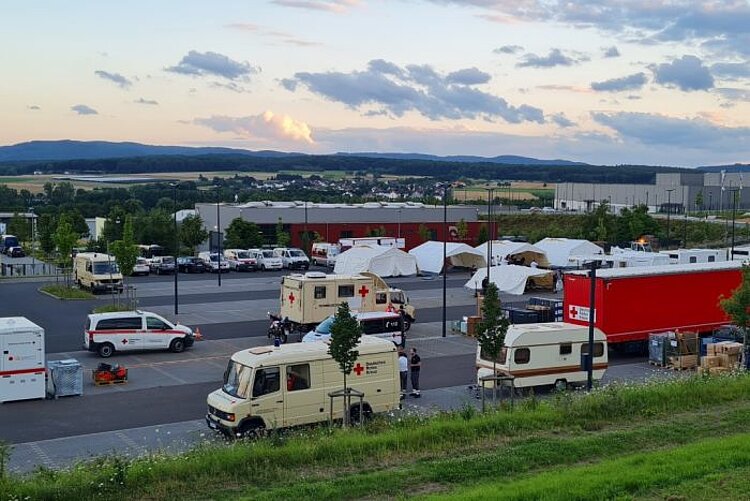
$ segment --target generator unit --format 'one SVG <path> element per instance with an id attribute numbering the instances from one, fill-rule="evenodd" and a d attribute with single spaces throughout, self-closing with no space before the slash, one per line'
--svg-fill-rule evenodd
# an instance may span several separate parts
<path id="1" fill-rule="evenodd" d="M 44 329 L 24 317 L 8 317 L 0 319 L 0 402 L 33 399 L 42 399 L 46 397 L 45 368 Z"/>

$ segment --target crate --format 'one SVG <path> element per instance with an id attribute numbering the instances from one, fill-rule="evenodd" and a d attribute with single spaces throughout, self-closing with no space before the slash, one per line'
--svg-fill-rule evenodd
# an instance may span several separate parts
<path id="1" fill-rule="evenodd" d="M 529 310 L 525 308 L 511 307 L 505 307 L 501 309 L 505 313 L 511 324 L 522 324 L 539 323 L 541 322 L 540 318 L 541 316 L 539 311 Z"/>
<path id="2" fill-rule="evenodd" d="M 662 366 L 666 366 L 666 347 L 669 340 L 669 332 L 662 333 L 653 333 L 649 335 L 648 350 L 649 348 L 649 362 L 653 365 Z"/>
<path id="3" fill-rule="evenodd" d="M 83 395 L 83 367 L 76 359 L 68 359 L 67 360 L 49 361 L 47 365 L 50 376 L 49 381 L 50 388 L 48 394 L 53 397 L 78 396 Z"/>
<path id="4" fill-rule="evenodd" d="M 564 312 L 563 301 L 555 298 L 531 297 L 528 303 L 529 306 L 541 306 L 548 307 L 550 311 L 550 315 L 549 320 L 544 320 L 551 322 L 563 322 Z"/>
<path id="5" fill-rule="evenodd" d="M 674 370 L 687 370 L 696 368 L 698 365 L 698 355 L 680 355 L 680 356 L 669 357 L 670 365 L 668 366 Z"/>
<path id="6" fill-rule="evenodd" d="M 471 337 L 476 337 L 476 331 L 478 326 L 481 321 L 481 316 L 468 316 L 467 319 L 467 330 L 466 334 Z"/>
<path id="7" fill-rule="evenodd" d="M 721 357 L 714 355 L 708 355 L 701 358 L 701 367 L 709 369 L 721 366 Z"/>
<path id="8" fill-rule="evenodd" d="M 703 337 L 705 338 L 701 338 L 700 353 L 701 357 L 703 357 L 709 354 L 708 351 L 708 346 L 715 343 L 716 339 L 713 337 Z M 713 355 L 716 353 L 709 353 Z"/>

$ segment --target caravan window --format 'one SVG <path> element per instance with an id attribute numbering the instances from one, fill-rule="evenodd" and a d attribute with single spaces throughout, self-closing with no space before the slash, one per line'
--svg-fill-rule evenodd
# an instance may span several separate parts
<path id="1" fill-rule="evenodd" d="M 697 256 L 690 256 L 689 259 L 689 263 L 697 263 Z"/>
<path id="2" fill-rule="evenodd" d="M 715 256 L 711 255 L 709 255 L 708 258 L 707 262 L 715 262 Z"/>
<path id="3" fill-rule="evenodd" d="M 387 293 L 383 292 L 377 292 L 375 296 L 376 300 L 376 304 L 386 304 L 387 300 Z"/>
<path id="4" fill-rule="evenodd" d="M 530 350 L 527 348 L 519 348 L 514 351 L 514 362 L 520 365 L 529 363 L 530 359 Z"/>
<path id="5" fill-rule="evenodd" d="M 604 352 L 604 345 L 600 342 L 595 342 L 594 345 L 594 356 L 595 358 L 603 356 Z M 588 354 L 588 343 L 583 343 L 581 347 L 581 354 Z"/>
<path id="6" fill-rule="evenodd" d="M 340 285 L 338 288 L 338 294 L 339 298 L 355 297 L 354 296 L 354 285 Z"/>
<path id="7" fill-rule="evenodd" d="M 253 397 L 257 397 L 276 392 L 280 390 L 280 372 L 278 367 L 272 367 L 268 368 L 260 369 L 256 371 L 253 389 Z"/>
<path id="8" fill-rule="evenodd" d="M 572 353 L 572 344 L 570 343 L 565 343 L 560 345 L 559 351 L 560 355 L 568 355 Z"/>
<path id="9" fill-rule="evenodd" d="M 287 366 L 286 370 L 287 380 L 287 391 L 291 392 L 292 391 L 305 390 L 311 388 L 310 377 L 310 364 L 301 364 L 297 365 Z"/>
<path id="10" fill-rule="evenodd" d="M 314 298 L 317 299 L 325 299 L 326 297 L 326 286 L 315 286 L 314 291 Z"/>

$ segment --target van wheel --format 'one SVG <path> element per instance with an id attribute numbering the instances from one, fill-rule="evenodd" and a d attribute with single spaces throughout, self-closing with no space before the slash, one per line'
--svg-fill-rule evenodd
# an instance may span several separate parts
<path id="1" fill-rule="evenodd" d="M 112 356 L 115 350 L 113 345 L 110 343 L 104 343 L 99 345 L 97 351 L 100 357 L 104 358 L 108 358 Z"/>
<path id="2" fill-rule="evenodd" d="M 409 331 L 412 321 L 414 321 L 407 317 L 404 320 L 404 331 Z"/>
<path id="3" fill-rule="evenodd" d="M 360 408 L 358 404 L 354 404 L 350 409 L 350 424 L 360 424 Z M 372 417 L 373 413 L 371 408 L 369 404 L 363 402 L 362 407 L 362 423 L 369 421 Z"/>
<path id="4" fill-rule="evenodd" d="M 568 388 L 568 383 L 566 379 L 559 379 L 555 381 L 554 386 L 555 390 L 558 391 L 566 391 Z"/>
<path id="5" fill-rule="evenodd" d="M 261 422 L 255 421 L 251 421 L 251 422 L 243 424 L 240 428 L 238 432 L 238 438 L 252 439 L 256 439 L 260 438 L 265 435 L 266 431 L 265 425 Z"/>
<path id="6" fill-rule="evenodd" d="M 177 338 L 172 341 L 169 348 L 172 352 L 176 353 L 180 353 L 184 351 L 185 349 L 185 343 L 183 339 L 181 338 Z"/>

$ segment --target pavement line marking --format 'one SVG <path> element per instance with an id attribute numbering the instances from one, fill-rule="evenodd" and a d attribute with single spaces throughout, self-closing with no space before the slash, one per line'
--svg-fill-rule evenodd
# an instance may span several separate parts
<path id="1" fill-rule="evenodd" d="M 31 450 L 40 458 L 45 466 L 49 468 L 55 468 L 55 464 L 52 460 L 42 449 L 37 442 L 31 442 L 27 444 Z"/>
<path id="2" fill-rule="evenodd" d="M 175 376 L 167 371 L 156 366 L 155 366 L 150 367 L 150 368 L 162 374 L 179 383 L 183 385 L 185 385 L 189 384 L 188 382 L 183 379 L 176 376 Z"/>
<path id="3" fill-rule="evenodd" d="M 127 446 L 133 448 L 140 451 L 141 447 L 136 442 L 126 435 L 121 431 L 117 431 L 116 433 L 115 431 L 115 436 L 122 440 Z"/>

